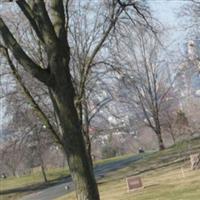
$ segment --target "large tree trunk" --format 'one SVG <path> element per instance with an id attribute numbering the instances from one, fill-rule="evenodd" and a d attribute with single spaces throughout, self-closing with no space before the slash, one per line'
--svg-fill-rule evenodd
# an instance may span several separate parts
<path id="1" fill-rule="evenodd" d="M 91 152 L 91 142 L 89 132 L 89 118 L 88 107 L 87 102 L 85 97 L 85 93 L 84 92 L 83 104 L 82 106 L 83 110 L 82 115 L 83 119 L 82 120 L 83 126 L 83 130 L 84 138 L 86 146 L 87 153 L 88 153 L 91 164 L 93 167 L 93 162 Z"/>
<path id="2" fill-rule="evenodd" d="M 59 119 L 62 129 L 62 138 L 64 150 L 66 153 L 69 167 L 72 178 L 75 185 L 77 200 L 100 200 L 97 186 L 94 175 L 93 169 L 90 161 L 90 157 L 86 149 L 86 145 L 84 140 L 84 136 L 81 124 L 75 104 L 74 100 L 75 98 L 75 93 L 74 88 L 72 84 L 71 77 L 69 69 L 69 56 L 67 59 L 66 55 L 69 55 L 69 52 L 66 52 L 66 48 L 62 48 L 59 44 L 59 48 L 53 48 L 49 58 L 49 65 L 52 72 L 55 78 L 55 82 L 54 86 L 50 88 L 51 94 L 51 98 L 54 105 L 55 111 Z"/>
<path id="3" fill-rule="evenodd" d="M 53 24 L 52 24 L 45 7 L 45 1 L 32 1 L 35 5 L 33 11 L 25 1 L 17 1 L 18 4 L 31 24 L 39 38 L 43 42 L 45 50 L 47 54 L 47 68 L 44 68 L 34 62 L 25 52 L 17 42 L 0 16 L 0 32 L 6 45 L 11 51 L 20 64 L 32 75 L 40 81 L 44 83 L 49 89 L 55 112 L 59 119 L 62 130 L 62 134 L 59 138 L 66 154 L 70 171 L 75 187 L 77 196 L 77 200 L 100 200 L 98 190 L 89 156 L 86 150 L 86 146 L 84 141 L 84 137 L 77 111 L 74 104 L 75 92 L 72 83 L 69 64 L 70 58 L 70 49 L 68 45 L 65 23 L 65 19 L 63 2 L 59 0 L 52 0 L 52 11 L 54 11 Z M 38 17 L 33 17 L 35 12 Z M 97 50 L 101 47 L 98 45 Z"/>
<path id="4" fill-rule="evenodd" d="M 57 112 L 63 131 L 63 137 L 64 151 L 66 152 L 67 156 L 68 163 L 73 181 L 75 185 L 77 200 L 100 200 L 99 195 L 94 175 L 92 166 L 88 160 L 90 159 L 86 149 L 78 115 L 73 102 L 71 90 L 67 85 L 63 83 L 64 85 L 57 86 L 56 88 L 52 90 L 54 107 L 55 105 Z"/>
<path id="5" fill-rule="evenodd" d="M 82 128 L 82 132 L 85 143 L 87 153 L 89 157 L 91 164 L 92 167 L 93 165 L 93 163 L 91 153 L 91 143 L 89 133 L 89 124 L 88 113 L 88 109 L 87 102 L 85 96 L 85 92 L 84 90 L 82 97 L 77 98 L 79 99 L 77 103 L 75 103 L 75 105 L 78 115 L 80 123 Z"/>

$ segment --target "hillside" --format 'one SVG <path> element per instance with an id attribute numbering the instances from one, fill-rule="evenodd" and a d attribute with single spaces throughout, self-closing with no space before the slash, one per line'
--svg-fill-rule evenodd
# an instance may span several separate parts
<path id="1" fill-rule="evenodd" d="M 107 176 L 102 179 L 98 182 L 100 190 L 101 199 L 104 200 L 192 200 L 199 200 L 200 192 L 200 176 L 199 171 L 191 171 L 190 166 L 189 155 L 193 153 L 200 152 L 200 138 L 189 141 L 185 141 L 173 146 L 170 148 L 163 151 L 149 154 L 145 154 L 143 159 L 131 164 L 127 167 L 121 169 L 107 174 Z M 131 192 L 127 192 L 126 177 L 133 175 L 140 176 L 143 182 L 144 188 L 136 191 Z M 74 193 L 70 193 L 70 194 L 55 200 L 75 200 L 75 197 Z"/>

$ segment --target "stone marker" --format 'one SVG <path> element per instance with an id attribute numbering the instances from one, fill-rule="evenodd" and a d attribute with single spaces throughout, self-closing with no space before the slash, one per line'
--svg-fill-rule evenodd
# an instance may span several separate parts
<path id="1" fill-rule="evenodd" d="M 198 153 L 190 155 L 191 169 L 193 170 L 200 169 L 200 154 Z"/>
<path id="2" fill-rule="evenodd" d="M 126 179 L 128 190 L 128 191 L 132 191 L 138 189 L 143 188 L 142 181 L 140 177 L 133 176 L 131 177 L 127 177 Z"/>

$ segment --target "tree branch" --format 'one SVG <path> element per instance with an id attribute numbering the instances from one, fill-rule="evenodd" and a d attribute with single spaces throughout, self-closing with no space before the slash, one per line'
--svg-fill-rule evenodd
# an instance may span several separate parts
<path id="1" fill-rule="evenodd" d="M 46 45 L 49 46 L 57 43 L 57 39 L 58 39 L 54 30 L 53 24 L 52 23 L 47 12 L 45 5 L 44 0 L 36 0 L 31 3 L 32 4 L 31 6 L 32 12 L 33 12 L 35 17 L 34 18 L 35 22 L 36 22 L 38 27 L 41 32 L 43 39 Z"/>
<path id="2" fill-rule="evenodd" d="M 24 93 L 34 109 L 35 112 L 44 124 L 50 131 L 54 137 L 56 142 L 62 145 L 62 142 L 59 136 L 52 125 L 51 124 L 48 118 L 42 110 L 34 99 L 33 97 L 27 88 L 24 84 L 21 78 L 21 77 L 16 69 L 16 68 L 13 63 L 9 55 L 8 50 L 8 49 L 2 46 L 0 46 L 0 48 L 2 48 L 7 59 L 9 65 L 12 71 L 13 75 L 18 83 L 22 89 Z"/>
<path id="3" fill-rule="evenodd" d="M 111 16 L 110 23 L 107 29 L 100 40 L 97 44 L 92 53 L 85 67 L 80 86 L 80 99 L 83 95 L 83 92 L 87 78 L 88 75 L 92 65 L 92 63 L 95 57 L 103 45 L 105 41 L 109 35 L 111 31 L 115 25 L 120 15 L 123 11 L 123 8 L 118 8 L 116 12 L 115 11 L 115 6 L 117 5 L 113 5 L 113 8 Z"/>
<path id="4" fill-rule="evenodd" d="M 36 22 L 36 18 L 33 11 L 25 0 L 21 0 L 16 2 L 20 8 L 21 10 L 29 21 L 32 27 L 40 40 L 44 43 L 44 39 L 40 30 Z"/>
<path id="5" fill-rule="evenodd" d="M 51 7 L 52 11 L 51 13 L 54 29 L 57 36 L 61 41 L 65 43 L 67 42 L 66 37 L 65 20 L 65 14 L 63 2 L 62 0 L 52 0 L 51 3 Z"/>
<path id="6" fill-rule="evenodd" d="M 32 60 L 23 50 L 14 37 L 0 16 L 0 34 L 2 37 L 7 48 L 10 49 L 16 59 L 24 68 L 27 71 L 33 76 L 39 80 L 44 83 L 48 86 L 52 86 L 54 83 L 54 79 L 47 69 L 43 69 Z"/>
<path id="7" fill-rule="evenodd" d="M 89 118 L 89 123 L 90 123 L 97 113 L 107 104 L 113 100 L 111 98 L 107 98 L 97 104 L 95 108 L 90 112 L 91 114 L 91 116 Z"/>

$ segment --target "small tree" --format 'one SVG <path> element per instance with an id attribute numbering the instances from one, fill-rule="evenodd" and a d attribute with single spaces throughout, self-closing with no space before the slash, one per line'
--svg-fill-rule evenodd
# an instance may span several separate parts
<path id="1" fill-rule="evenodd" d="M 162 47 L 157 37 L 151 32 L 146 31 L 142 26 L 136 34 L 132 32 L 131 33 L 131 29 L 127 31 L 127 40 L 122 45 L 125 50 L 123 50 L 126 54 L 126 56 L 121 53 L 121 60 L 118 60 L 118 63 L 123 66 L 125 66 L 121 72 L 121 76 L 122 90 L 126 87 L 126 91 L 122 100 L 124 102 L 131 105 L 132 109 L 136 116 L 138 118 L 147 126 L 153 130 L 157 137 L 160 151 L 161 150 L 165 149 L 162 134 L 162 121 L 164 114 L 165 116 L 166 109 L 170 110 L 170 107 L 174 104 L 172 95 L 169 99 L 169 93 L 173 90 L 172 86 L 175 78 L 170 78 L 171 74 L 168 73 L 168 65 L 167 61 L 163 58 L 162 51 Z"/>

